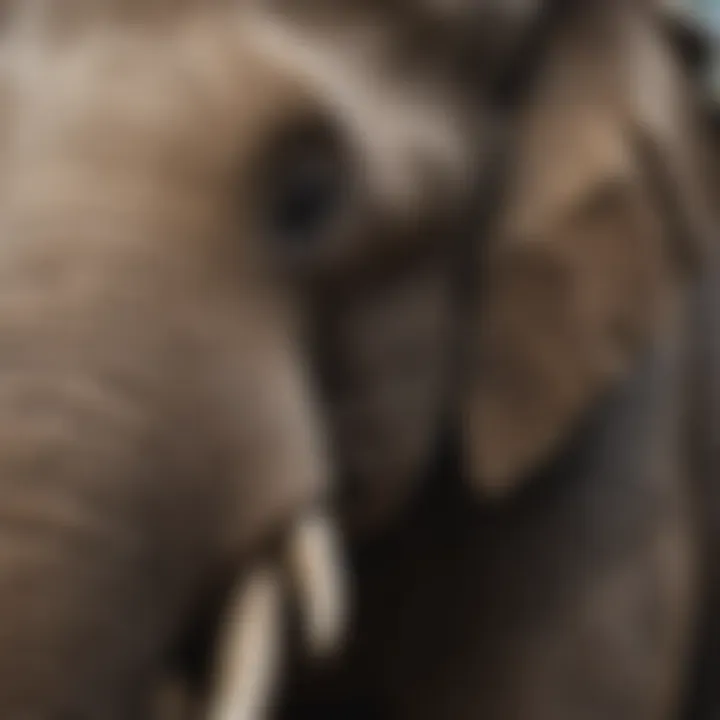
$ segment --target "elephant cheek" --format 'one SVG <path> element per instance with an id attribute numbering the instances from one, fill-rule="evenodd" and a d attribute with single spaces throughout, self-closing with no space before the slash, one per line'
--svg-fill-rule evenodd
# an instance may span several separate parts
<path id="1" fill-rule="evenodd" d="M 382 530 L 408 502 L 435 450 L 447 387 L 448 361 L 451 338 L 451 297 L 446 275 L 435 267 L 400 278 L 392 275 L 381 288 L 377 284 L 339 302 L 327 302 L 324 307 L 331 307 L 318 331 L 321 350 L 320 364 L 332 433 L 334 458 L 339 462 L 346 523 L 353 532 L 363 534 Z"/>
<path id="2" fill-rule="evenodd" d="M 231 548 L 248 548 L 288 526 L 299 513 L 323 499 L 329 488 L 329 469 L 327 445 L 323 425 L 317 411 L 314 392 L 300 354 L 292 343 L 283 343 L 279 350 L 276 343 L 266 352 L 245 351 L 234 366 L 244 368 L 247 372 L 236 373 L 237 385 L 222 382 L 218 392 L 224 393 L 221 403 L 228 409 L 228 437 L 233 459 L 230 474 L 232 500 L 226 509 L 227 525 Z M 248 354 L 252 356 L 248 369 Z"/>
<path id="3" fill-rule="evenodd" d="M 439 414 L 441 393 L 432 391 L 431 383 L 425 389 L 404 377 L 389 372 L 385 391 L 378 389 L 356 406 L 348 408 L 337 424 L 339 444 L 344 466 L 342 494 L 344 512 L 349 526 L 357 534 L 383 529 L 409 501 L 434 451 L 437 433 L 436 419 Z"/>

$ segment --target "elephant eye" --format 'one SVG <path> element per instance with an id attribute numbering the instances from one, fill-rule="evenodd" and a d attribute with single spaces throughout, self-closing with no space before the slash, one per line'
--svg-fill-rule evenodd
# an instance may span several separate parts
<path id="1" fill-rule="evenodd" d="M 285 132 L 274 146 L 266 174 L 263 209 L 266 232 L 274 246 L 285 254 L 303 257 L 322 250 L 341 235 L 341 228 L 347 216 L 351 191 L 351 176 L 347 153 L 337 133 L 326 123 L 315 122 Z"/>

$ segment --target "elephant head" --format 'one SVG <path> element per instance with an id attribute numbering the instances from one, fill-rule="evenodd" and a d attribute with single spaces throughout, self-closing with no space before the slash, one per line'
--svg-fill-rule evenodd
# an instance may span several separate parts
<path id="1" fill-rule="evenodd" d="M 655 6 L 647 3 L 593 3 L 576 11 L 564 2 L 479 3 L 408 0 L 382 3 L 331 3 L 324 0 L 258 0 L 270 44 L 328 89 L 364 141 L 365 170 L 373 176 L 384 224 L 360 253 L 349 255 L 316 285 L 315 346 L 351 525 L 375 531 L 406 507 L 441 443 L 443 430 L 459 414 L 461 450 L 472 485 L 482 491 L 511 487 L 561 446 L 588 406 L 627 371 L 665 315 L 667 299 L 684 283 L 680 262 L 699 258 L 707 231 L 698 147 L 693 146 L 694 101 L 665 41 Z M 678 243 L 665 236 L 668 223 L 657 219 L 655 176 L 664 178 L 661 192 L 677 199 Z M 477 209 L 491 194 L 495 199 L 489 213 Z M 490 174 L 499 154 L 500 178 Z M 610 63 L 601 62 L 610 46 L 614 50 Z"/>
<path id="2" fill-rule="evenodd" d="M 395 0 L 391 2 L 332 2 L 328 0 L 259 0 L 253 4 L 257 38 L 278 57 L 307 73 L 330 96 L 360 145 L 376 225 L 369 239 L 315 278 L 313 323 L 315 356 L 335 453 L 343 475 L 341 485 L 346 524 L 361 536 L 379 531 L 407 507 L 438 447 L 456 380 L 456 347 L 460 341 L 458 273 L 465 273 L 468 230 L 476 215 L 477 186 L 483 183 L 502 130 L 496 92 L 538 16 L 537 3 L 443 3 L 425 0 Z"/>
<path id="3" fill-rule="evenodd" d="M 307 80 L 256 44 L 240 8 L 219 2 L 8 2 L 0 42 L 0 88 L 5 100 L 0 138 L 0 368 L 0 508 L 0 596 L 0 715 L 17 718 L 145 718 L 153 684 L 193 619 L 217 595 L 228 597 L 211 718 L 260 716 L 276 667 L 280 617 L 288 583 L 298 598 L 312 649 L 325 652 L 338 642 L 344 619 L 342 571 L 325 502 L 328 489 L 327 445 L 308 375 L 302 297 L 306 274 L 318 270 L 355 237 L 362 193 L 353 168 L 353 150 L 332 110 Z"/>
<path id="4" fill-rule="evenodd" d="M 592 403 L 629 371 L 660 326 L 703 253 L 710 225 L 696 103 L 653 3 L 593 2 L 577 8 L 560 1 L 514 3 L 416 2 L 362 3 L 265 1 L 258 3 L 270 17 L 276 42 L 341 97 L 348 116 L 364 123 L 368 170 L 377 174 L 376 187 L 382 188 L 387 232 L 317 286 L 316 344 L 350 515 L 368 530 L 382 527 L 404 507 L 430 466 L 444 427 L 457 421 L 466 477 L 482 495 L 511 489 L 561 448 Z M 496 178 L 487 174 L 498 145 L 503 172 Z M 487 195 L 496 198 L 485 219 L 477 208 Z"/>
<path id="5" fill-rule="evenodd" d="M 622 713 L 627 697 L 628 717 L 666 715 L 693 605 L 692 553 L 684 533 L 683 509 L 668 434 L 658 429 L 679 419 L 662 391 L 638 381 L 665 341 L 673 338 L 686 283 L 703 259 L 710 228 L 702 154 L 703 130 L 690 86 L 653 10 L 648 3 L 553 1 L 535 30 L 538 54 L 515 79 L 525 86 L 510 94 L 506 171 L 484 228 L 460 213 L 473 258 L 459 269 L 443 254 L 464 244 L 447 225 L 414 251 L 346 274 L 344 283 L 326 289 L 326 321 L 319 324 L 326 375 L 341 433 L 339 460 L 388 520 L 426 472 L 434 486 L 395 531 L 358 556 L 359 628 L 353 656 L 337 676 L 297 688 L 286 717 L 305 711 L 333 717 L 334 708 L 358 697 L 385 705 L 395 717 L 548 717 Z M 381 83 L 408 84 L 436 61 L 457 17 L 462 37 L 479 8 L 493 3 L 423 3 L 437 13 L 417 55 L 426 63 L 396 65 L 381 56 Z M 461 449 L 461 472 L 454 461 L 427 467 L 444 415 L 461 419 L 451 450 Z M 474 506 L 460 479 L 484 497 L 508 493 L 536 474 L 548 483 L 502 507 Z M 477 120 L 476 131 L 454 136 L 479 165 L 488 135 Z M 632 395 L 641 385 L 649 415 L 617 408 L 617 396 Z M 634 417 L 646 438 L 662 438 L 660 455 L 627 432 L 626 417 Z M 491 111 L 481 87 L 464 91 L 477 99 L 469 114 L 482 120 Z M 422 211 L 447 198 L 433 194 L 416 207 L 419 229 L 434 229 Z M 603 422 L 618 435 L 616 450 L 595 439 Z M 641 620 L 648 598 L 659 613 L 656 633 Z M 459 109 L 429 92 L 449 115 Z M 395 41 L 395 59 L 413 45 Z M 615 465 L 619 447 L 632 464 Z M 429 163 L 411 166 L 420 179 Z M 462 353 L 457 367 L 448 357 Z"/>

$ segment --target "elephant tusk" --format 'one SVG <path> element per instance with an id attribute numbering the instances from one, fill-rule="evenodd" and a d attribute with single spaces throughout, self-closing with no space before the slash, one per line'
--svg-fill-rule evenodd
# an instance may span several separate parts
<path id="1" fill-rule="evenodd" d="M 283 589 L 280 574 L 271 568 L 264 567 L 254 571 L 248 578 L 244 578 L 233 591 L 226 620 L 220 630 L 219 639 L 220 645 L 216 660 L 215 686 L 209 704 L 207 720 L 256 720 L 265 716 L 270 706 L 274 689 L 279 679 L 283 638 L 282 633 Z"/>
<path id="2" fill-rule="evenodd" d="M 344 639 L 347 630 L 349 611 L 349 595 L 347 587 L 347 575 L 342 556 L 337 528 L 330 516 L 316 510 L 301 518 L 291 533 L 288 544 L 288 572 L 298 600 L 303 633 L 308 649 L 313 655 L 322 656 L 328 655 L 338 650 Z"/>
<path id="3" fill-rule="evenodd" d="M 228 612 L 219 633 L 219 646 L 216 658 L 215 682 L 206 717 L 210 720 L 258 720 L 266 715 L 272 701 L 272 695 L 279 678 L 283 646 L 283 596 L 285 590 L 280 570 L 265 566 L 257 569 L 235 587 L 231 595 Z M 347 582 L 336 527 L 328 515 L 316 511 L 302 517 L 291 530 L 287 545 L 287 570 L 300 606 L 300 613 L 304 633 L 310 652 L 315 655 L 327 655 L 338 649 L 345 636 L 348 615 Z"/>

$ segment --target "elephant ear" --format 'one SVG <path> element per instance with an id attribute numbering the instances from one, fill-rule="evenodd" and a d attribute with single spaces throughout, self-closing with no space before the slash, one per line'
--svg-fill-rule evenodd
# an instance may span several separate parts
<path id="1" fill-rule="evenodd" d="M 560 17 L 529 98 L 518 118 L 516 139 L 503 202 L 479 258 L 481 280 L 474 296 L 469 391 L 463 396 L 463 434 L 468 474 L 477 490 L 489 494 L 507 493 L 560 450 L 592 403 L 625 375 L 670 311 L 690 270 L 702 257 L 709 230 L 709 207 L 702 201 L 708 188 L 702 183 L 693 99 L 649 6 L 624 0 L 596 0 Z"/>

